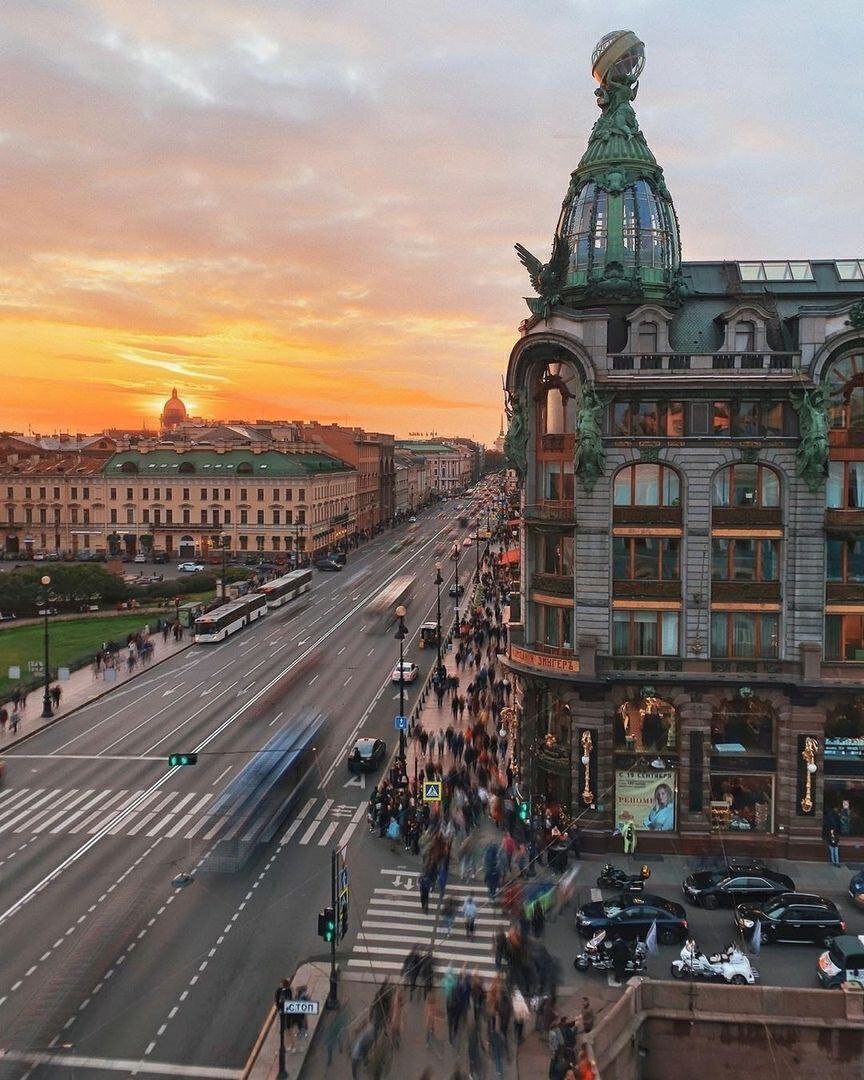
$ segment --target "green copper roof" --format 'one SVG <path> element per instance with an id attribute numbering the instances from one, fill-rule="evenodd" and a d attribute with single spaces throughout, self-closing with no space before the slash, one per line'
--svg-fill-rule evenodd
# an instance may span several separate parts
<path id="1" fill-rule="evenodd" d="M 334 457 L 318 453 L 288 453 L 272 450 L 258 454 L 242 450 L 230 450 L 223 453 L 200 449 L 191 449 L 178 452 L 172 450 L 126 451 L 115 454 L 107 461 L 104 472 L 108 475 L 133 475 L 170 478 L 187 475 L 217 479 L 235 476 L 276 477 L 304 477 L 316 474 L 350 471 L 351 466 Z"/>

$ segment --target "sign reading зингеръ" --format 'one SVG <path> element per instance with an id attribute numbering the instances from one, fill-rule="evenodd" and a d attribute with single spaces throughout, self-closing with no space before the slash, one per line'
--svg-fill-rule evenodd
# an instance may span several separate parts
<path id="1" fill-rule="evenodd" d="M 572 673 L 578 673 L 580 669 L 579 660 L 574 657 L 567 657 L 553 656 L 528 650 L 511 644 L 510 653 L 510 658 L 517 663 L 542 670 Z"/>

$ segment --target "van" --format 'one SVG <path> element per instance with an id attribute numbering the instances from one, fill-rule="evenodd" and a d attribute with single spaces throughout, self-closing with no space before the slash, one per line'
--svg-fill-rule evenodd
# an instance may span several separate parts
<path id="1" fill-rule="evenodd" d="M 864 988 L 864 935 L 839 935 L 832 940 L 828 949 L 821 954 L 817 962 L 817 974 L 820 984 L 825 988 L 837 988 L 846 983 Z"/>

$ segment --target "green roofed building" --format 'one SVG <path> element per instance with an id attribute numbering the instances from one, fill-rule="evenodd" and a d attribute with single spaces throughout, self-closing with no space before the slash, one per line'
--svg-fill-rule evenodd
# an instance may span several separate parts
<path id="1" fill-rule="evenodd" d="M 509 360 L 506 382 L 509 422 L 504 451 L 522 486 L 521 618 L 509 638 L 509 665 L 521 688 L 520 759 L 528 792 L 566 820 L 578 815 L 586 846 L 606 849 L 615 828 L 632 822 L 639 834 L 639 850 L 801 856 L 822 854 L 823 828 L 836 828 L 848 862 L 864 859 L 864 258 L 854 252 L 835 259 L 784 258 L 697 262 L 683 260 L 673 199 L 633 110 L 646 51 L 634 32 L 620 30 L 603 38 L 591 59 L 600 114 L 566 189 L 547 262 L 516 245 L 534 291 Z"/>
<path id="2" fill-rule="evenodd" d="M 112 455 L 103 468 L 110 548 L 130 555 L 140 551 L 161 550 L 176 558 L 220 561 L 223 544 L 234 554 L 253 553 L 284 564 L 346 546 L 356 524 L 357 470 L 332 455 L 302 447 L 286 451 L 261 447 L 247 449 L 166 447 L 127 449 Z"/>

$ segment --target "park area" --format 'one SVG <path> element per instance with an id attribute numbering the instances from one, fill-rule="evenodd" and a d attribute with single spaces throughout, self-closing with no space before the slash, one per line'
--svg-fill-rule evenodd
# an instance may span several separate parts
<path id="1" fill-rule="evenodd" d="M 153 629 L 159 616 L 152 612 L 137 612 L 113 616 L 92 616 L 73 619 L 49 620 L 49 661 L 52 672 L 63 666 L 80 666 L 80 661 L 91 659 L 104 642 L 125 642 L 126 636 L 148 625 Z M 44 625 L 40 622 L 23 626 L 3 627 L 0 631 L 0 700 L 5 699 L 18 683 L 33 684 L 39 681 L 39 673 L 32 673 L 27 669 L 30 661 L 42 661 L 44 654 Z M 21 670 L 21 680 L 9 680 L 9 665 L 18 665 Z"/>

